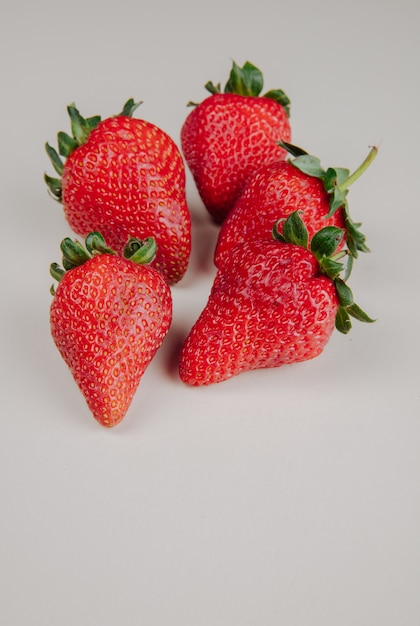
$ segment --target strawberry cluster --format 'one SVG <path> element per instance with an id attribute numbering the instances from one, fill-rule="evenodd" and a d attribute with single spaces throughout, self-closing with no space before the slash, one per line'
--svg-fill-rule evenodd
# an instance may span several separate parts
<path id="1" fill-rule="evenodd" d="M 217 273 L 206 305 L 184 342 L 179 355 L 179 378 L 188 385 L 210 385 L 256 368 L 270 368 L 314 358 L 321 353 L 335 328 L 347 334 L 352 318 L 365 322 L 373 321 L 356 303 L 346 282 L 358 253 L 368 251 L 364 235 L 350 217 L 347 198 L 349 187 L 367 168 L 378 151 L 374 147 L 355 173 L 343 168 L 322 168 L 320 160 L 292 144 L 288 96 L 278 88 L 262 94 L 263 74 L 248 61 L 241 69 L 235 62 L 225 87 L 206 83 L 210 95 L 192 108 L 181 129 L 181 152 L 171 137 L 155 125 L 132 115 L 140 104 L 128 99 L 120 114 L 103 120 L 98 116 L 84 118 L 73 103 L 68 108 L 72 133 L 58 132 L 58 149 L 45 145 L 56 176 L 44 175 L 51 196 L 60 203 L 71 230 L 85 239 L 85 245 L 68 237 L 61 242 L 62 266 L 53 262 L 49 271 L 58 284 L 52 287 L 50 318 L 52 337 L 97 422 L 109 428 L 119 423 L 126 414 L 142 376 L 166 336 L 172 321 L 171 287 L 184 278 L 191 251 L 191 219 L 187 203 L 184 159 L 192 174 L 205 209 L 220 227 L 214 257 Z"/>

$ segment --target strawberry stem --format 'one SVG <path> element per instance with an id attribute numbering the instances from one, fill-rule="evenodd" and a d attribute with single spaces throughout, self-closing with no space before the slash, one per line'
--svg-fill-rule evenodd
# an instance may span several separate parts
<path id="1" fill-rule="evenodd" d="M 372 162 L 377 155 L 378 149 L 376 146 L 373 146 L 365 159 L 361 164 L 354 172 L 338 185 L 337 184 L 337 189 L 342 192 L 346 190 L 365 172 Z"/>

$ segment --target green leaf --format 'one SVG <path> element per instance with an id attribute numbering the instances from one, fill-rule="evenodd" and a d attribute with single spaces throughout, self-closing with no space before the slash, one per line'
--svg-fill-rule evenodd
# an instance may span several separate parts
<path id="1" fill-rule="evenodd" d="M 335 187 L 333 192 L 331 193 L 330 206 L 329 211 L 327 215 L 327 219 L 328 218 L 332 217 L 337 210 L 345 205 L 346 201 L 347 190 L 341 191 L 339 187 Z"/>
<path id="2" fill-rule="evenodd" d="M 370 250 L 366 244 L 366 237 L 360 230 L 361 223 L 354 223 L 351 219 L 347 212 L 346 217 L 346 222 L 347 241 L 346 239 L 347 246 L 351 254 L 354 258 L 358 258 L 358 252 L 370 253 Z"/>
<path id="3" fill-rule="evenodd" d="M 60 177 L 62 174 L 64 165 L 60 157 L 55 149 L 47 143 L 46 142 L 45 147 L 46 151 L 55 170 Z"/>
<path id="4" fill-rule="evenodd" d="M 283 90 L 279 89 L 275 89 L 267 92 L 263 95 L 263 97 L 271 99 L 275 101 L 279 104 L 284 108 L 286 112 L 288 117 L 290 117 L 290 106 L 291 102 L 289 98 Z"/>
<path id="5" fill-rule="evenodd" d="M 272 229 L 272 236 L 274 240 L 283 243 L 287 243 L 285 238 L 282 233 L 280 229 L 280 226 L 282 226 L 285 220 L 283 219 L 279 219 L 274 225 Z"/>
<path id="6" fill-rule="evenodd" d="M 285 141 L 279 141 L 278 145 L 283 148 L 292 155 L 292 156 L 297 157 L 309 154 L 303 149 L 299 147 Z"/>
<path id="7" fill-rule="evenodd" d="M 337 173 L 335 169 L 330 167 L 325 172 L 323 176 L 323 181 L 324 189 L 325 189 L 327 193 L 333 192 L 334 188 L 336 187 L 337 179 Z"/>
<path id="8" fill-rule="evenodd" d="M 302 156 L 308 154 L 303 148 L 299 148 L 299 146 L 295 146 L 291 143 L 289 143 L 286 141 L 277 141 L 278 145 L 285 150 L 290 154 L 295 157 Z"/>
<path id="9" fill-rule="evenodd" d="M 214 83 L 210 81 L 208 81 L 205 85 L 205 89 L 214 95 L 217 94 L 221 93 L 221 84 L 219 83 L 216 85 L 214 85 Z"/>
<path id="10" fill-rule="evenodd" d="M 59 202 L 63 201 L 62 200 L 62 183 L 61 179 L 54 178 L 44 173 L 44 180 L 47 185 L 49 191 L 53 198 Z"/>
<path id="11" fill-rule="evenodd" d="M 308 243 L 309 237 L 307 229 L 303 221 L 300 216 L 298 210 L 289 215 L 287 219 L 284 221 L 282 230 L 283 236 L 286 242 L 298 245 L 306 249 L 308 248 Z"/>
<path id="12" fill-rule="evenodd" d="M 138 264 L 147 264 L 154 260 L 157 249 L 157 245 L 155 240 L 152 236 L 143 240 L 132 238 L 127 242 L 123 253 L 124 257 Z"/>
<path id="13" fill-rule="evenodd" d="M 125 103 L 122 110 L 117 116 L 117 117 L 121 116 L 125 116 L 132 117 L 132 116 L 134 112 L 142 103 L 142 101 L 136 102 L 135 102 L 133 98 L 131 98 Z"/>
<path id="14" fill-rule="evenodd" d="M 343 279 L 345 281 L 347 281 L 350 276 L 352 271 L 354 258 L 353 255 L 349 254 L 347 256 L 347 261 L 345 273 Z"/>
<path id="15" fill-rule="evenodd" d="M 343 264 L 336 261 L 330 258 L 324 257 L 320 257 L 318 260 L 319 265 L 322 272 L 331 279 L 334 280 L 343 270 Z"/>
<path id="16" fill-rule="evenodd" d="M 241 69 L 234 61 L 231 72 L 224 89 L 225 93 L 231 93 L 246 96 L 257 96 L 260 94 L 263 87 L 263 75 L 261 71 L 252 64 L 247 61 Z"/>
<path id="17" fill-rule="evenodd" d="M 338 308 L 335 321 L 335 326 L 338 331 L 344 334 L 346 334 L 351 330 L 352 326 L 351 322 L 350 317 L 345 308 L 339 305 Z"/>
<path id="18" fill-rule="evenodd" d="M 85 244 L 87 249 L 90 254 L 100 253 L 101 254 L 116 254 L 113 250 L 107 246 L 104 238 L 101 233 L 95 231 L 88 234 L 85 240 Z"/>
<path id="19" fill-rule="evenodd" d="M 63 254 L 63 267 L 67 270 L 77 266 L 81 265 L 88 260 L 90 256 L 79 241 L 70 239 L 71 238 L 65 238 L 60 245 L 61 250 Z"/>
<path id="20" fill-rule="evenodd" d="M 304 173 L 317 178 L 323 178 L 325 172 L 321 165 L 319 158 L 306 154 L 304 154 L 295 158 L 292 162 L 291 160 L 292 165 Z"/>
<path id="21" fill-rule="evenodd" d="M 352 306 L 354 302 L 353 295 L 351 290 L 341 278 L 337 278 L 334 282 L 338 297 L 340 305 L 343 307 L 347 307 Z"/>
<path id="22" fill-rule="evenodd" d="M 60 282 L 63 277 L 65 273 L 65 269 L 64 271 L 57 263 L 52 263 L 50 266 L 50 274 L 53 278 L 59 282 Z"/>
<path id="23" fill-rule="evenodd" d="M 66 133 L 60 130 L 57 135 L 58 146 L 60 155 L 66 158 L 78 147 L 79 147 L 79 143 L 72 137 Z"/>
<path id="24" fill-rule="evenodd" d="M 318 259 L 321 257 L 329 257 L 334 253 L 344 237 L 344 231 L 338 227 L 332 226 L 324 227 L 313 236 L 310 249 Z"/>
<path id="25" fill-rule="evenodd" d="M 81 115 L 76 107 L 73 103 L 67 107 L 67 109 L 71 123 L 71 128 L 74 139 L 77 141 L 78 145 L 82 145 L 86 142 L 89 135 L 91 131 L 89 124 Z"/>
<path id="26" fill-rule="evenodd" d="M 336 174 L 336 184 L 339 186 L 343 184 L 348 178 L 350 174 L 350 170 L 345 168 L 335 168 L 334 170 Z"/>
<path id="27" fill-rule="evenodd" d="M 355 303 L 354 303 L 350 306 L 346 307 L 347 312 L 353 317 L 359 321 L 367 323 L 373 323 L 376 321 L 369 316 Z"/>
<path id="28" fill-rule="evenodd" d="M 91 130 L 95 128 L 101 121 L 101 116 L 97 115 L 98 116 L 93 116 L 85 119 L 88 125 Z"/>

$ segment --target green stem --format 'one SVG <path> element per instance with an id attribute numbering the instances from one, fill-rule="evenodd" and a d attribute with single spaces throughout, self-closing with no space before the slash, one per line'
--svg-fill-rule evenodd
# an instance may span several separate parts
<path id="1" fill-rule="evenodd" d="M 342 250 L 338 252 L 330 257 L 332 260 L 337 261 L 343 258 L 348 255 L 348 251 L 346 250 Z"/>
<path id="2" fill-rule="evenodd" d="M 366 158 L 358 168 L 336 188 L 340 191 L 344 191 L 348 189 L 366 170 L 370 165 L 376 156 L 379 149 L 374 145 Z"/>

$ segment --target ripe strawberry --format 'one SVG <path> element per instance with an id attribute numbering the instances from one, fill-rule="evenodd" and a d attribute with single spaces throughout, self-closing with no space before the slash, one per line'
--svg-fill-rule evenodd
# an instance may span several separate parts
<path id="1" fill-rule="evenodd" d="M 212 94 L 194 108 L 186 119 L 181 130 L 181 147 L 186 161 L 191 171 L 199 193 L 207 210 L 217 223 L 221 223 L 232 208 L 249 176 L 257 166 L 286 157 L 287 152 L 277 144 L 282 140 L 289 141 L 291 137 L 291 130 L 288 117 L 290 100 L 282 90 L 272 90 L 260 96 L 263 86 L 263 73 L 248 61 L 241 69 L 235 62 L 223 94 L 219 85 L 209 82 L 204 86 Z"/>
<path id="2" fill-rule="evenodd" d="M 186 271 L 191 249 L 191 223 L 185 195 L 185 169 L 181 154 L 174 142 L 165 132 L 149 122 L 131 116 L 140 103 L 135 103 L 132 99 L 127 101 L 120 115 L 102 120 L 99 116 L 84 119 L 73 104 L 68 107 L 73 137 L 61 131 L 57 135 L 59 153 L 47 143 L 46 150 L 60 179 L 45 175 L 45 180 L 54 198 L 62 203 L 66 219 L 75 233 L 84 237 L 91 231 L 100 231 L 110 245 L 120 254 L 130 237 L 146 238 L 151 236 L 155 238 L 158 249 L 153 265 L 172 284 L 180 280 Z M 59 155 L 65 157 L 64 164 Z"/>
<path id="3" fill-rule="evenodd" d="M 179 370 L 181 379 L 188 384 L 198 386 L 221 382 L 245 371 L 260 368 L 270 368 L 311 359 L 319 355 L 327 343 L 335 326 L 343 332 L 348 332 L 351 326 L 350 315 L 362 321 L 373 321 L 354 303 L 351 291 L 339 275 L 344 266 L 336 260 L 346 253 L 334 254 L 343 236 L 343 230 L 333 226 L 325 227 L 314 236 L 308 250 L 308 232 L 297 211 L 284 221 L 283 235 L 274 230 L 279 241 L 256 240 L 238 244 L 224 260 L 217 272 L 207 304 L 186 339 L 181 351 Z"/>
<path id="4" fill-rule="evenodd" d="M 357 257 L 359 251 L 368 252 L 365 237 L 359 230 L 360 224 L 355 224 L 350 218 L 346 196 L 350 185 L 364 172 L 376 155 L 377 149 L 373 148 L 366 159 L 353 174 L 342 168 L 333 168 L 323 169 L 318 158 L 310 155 L 301 149 L 289 144 L 281 144 L 296 157 L 292 160 L 281 160 L 261 167 L 252 174 L 237 202 L 220 229 L 214 257 L 215 264 L 219 265 L 222 258 L 231 253 L 232 248 L 240 243 L 260 238 L 268 241 L 272 240 L 272 226 L 274 222 L 287 217 L 295 211 L 300 211 L 308 231 L 310 241 L 316 232 L 325 226 L 336 226 L 346 231 L 341 246 L 346 243 L 353 258 Z"/>
<path id="5" fill-rule="evenodd" d="M 61 355 L 68 366 L 95 419 L 105 427 L 113 427 L 122 420 L 128 409 L 144 372 L 161 344 L 170 326 L 172 315 L 172 302 L 170 288 L 161 274 L 149 265 L 156 250 L 156 244 L 152 238 L 142 241 L 135 239 L 129 241 L 124 252 L 125 257 L 118 256 L 107 246 L 99 233 L 90 233 L 86 239 L 86 251 L 79 242 L 67 238 L 61 243 L 64 270 L 56 264 L 52 264 L 50 270 L 52 276 L 59 281 L 50 309 L 50 320 L 52 337 Z"/>

